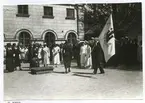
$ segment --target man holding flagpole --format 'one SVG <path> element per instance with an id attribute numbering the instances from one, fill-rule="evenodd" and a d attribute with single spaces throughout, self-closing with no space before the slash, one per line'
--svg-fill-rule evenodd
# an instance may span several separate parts
<path id="1" fill-rule="evenodd" d="M 94 70 L 93 74 L 97 74 L 97 70 L 99 69 L 100 70 L 100 74 L 101 74 L 105 73 L 103 68 L 104 64 L 103 60 L 104 62 L 104 57 L 102 49 L 100 43 L 99 39 L 95 38 L 93 42 L 95 43 L 93 43 L 92 52 L 92 66 Z"/>
<path id="2" fill-rule="evenodd" d="M 94 70 L 94 72 L 92 73 L 96 74 L 97 72 L 98 67 L 100 70 L 101 75 L 103 73 L 105 73 L 103 69 L 103 61 L 105 57 L 105 62 L 107 62 L 114 54 L 115 56 L 115 41 L 114 30 L 113 25 L 112 14 L 111 14 L 106 23 L 101 33 L 100 32 L 100 36 L 98 38 L 94 38 L 94 45 L 92 49 L 92 63 Z"/>

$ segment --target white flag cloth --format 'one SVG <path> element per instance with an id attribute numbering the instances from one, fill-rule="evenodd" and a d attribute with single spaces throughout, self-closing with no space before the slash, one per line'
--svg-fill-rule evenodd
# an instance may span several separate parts
<path id="1" fill-rule="evenodd" d="M 115 53 L 115 43 L 114 30 L 113 25 L 112 14 L 111 14 L 106 23 L 101 33 L 100 32 L 99 40 L 104 53 L 106 63 Z"/>

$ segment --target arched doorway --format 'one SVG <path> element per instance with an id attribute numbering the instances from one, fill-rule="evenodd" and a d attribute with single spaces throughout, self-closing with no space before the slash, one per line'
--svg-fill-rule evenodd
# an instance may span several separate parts
<path id="1" fill-rule="evenodd" d="M 54 43 L 55 45 L 55 35 L 51 32 L 47 32 L 45 35 L 45 40 L 44 40 L 48 47 L 51 47 Z"/>
<path id="2" fill-rule="evenodd" d="M 67 38 L 70 43 L 75 44 L 77 39 L 76 34 L 71 32 L 72 33 L 69 33 Z"/>
<path id="3" fill-rule="evenodd" d="M 45 35 L 45 40 L 44 40 L 47 45 L 50 49 L 50 61 L 52 61 L 53 57 L 52 56 L 52 52 L 53 46 L 55 43 L 55 35 L 51 32 L 47 32 Z"/>
<path id="4" fill-rule="evenodd" d="M 31 37 L 29 33 L 27 32 L 21 32 L 19 35 L 19 43 L 22 43 L 23 46 L 26 47 L 30 44 L 31 40 Z"/>

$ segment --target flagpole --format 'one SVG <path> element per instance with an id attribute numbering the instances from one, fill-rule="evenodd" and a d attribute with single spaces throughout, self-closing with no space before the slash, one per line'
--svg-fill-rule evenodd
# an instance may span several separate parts
<path id="1" fill-rule="evenodd" d="M 116 4 L 112 4 L 111 7 L 111 12 L 113 21 L 114 31 L 114 35 L 116 38 L 116 23 L 115 25 L 116 21 L 116 11 L 117 13 L 116 8 Z"/>

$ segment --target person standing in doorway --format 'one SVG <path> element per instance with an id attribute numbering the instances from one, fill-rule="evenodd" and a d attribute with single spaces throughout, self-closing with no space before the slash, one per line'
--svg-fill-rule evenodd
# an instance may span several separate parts
<path id="1" fill-rule="evenodd" d="M 20 59 L 22 64 L 23 63 L 25 59 L 25 49 L 23 45 L 22 44 L 21 42 L 19 45 L 20 55 Z"/>
<path id="2" fill-rule="evenodd" d="M 27 45 L 24 49 L 25 57 L 25 63 L 29 62 L 28 61 L 28 48 Z"/>

